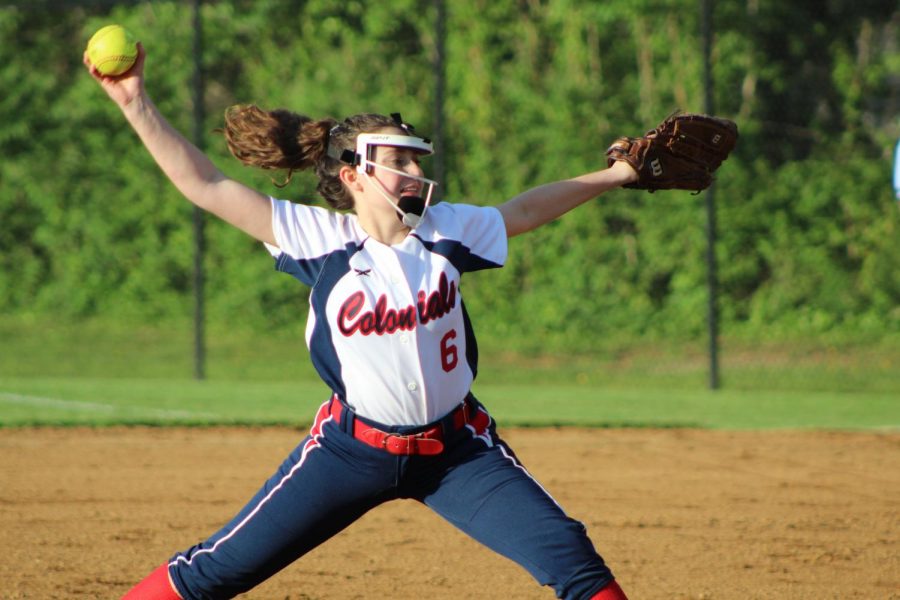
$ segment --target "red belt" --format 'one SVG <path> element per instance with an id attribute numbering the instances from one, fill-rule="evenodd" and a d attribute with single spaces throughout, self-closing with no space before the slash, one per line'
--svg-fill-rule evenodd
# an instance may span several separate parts
<path id="1" fill-rule="evenodd" d="M 444 428 L 440 423 L 420 432 L 408 435 L 386 432 L 366 424 L 359 419 L 354 419 L 353 430 L 353 437 L 369 446 L 380 449 L 394 455 L 438 455 L 444 450 L 443 438 Z M 467 399 L 449 415 L 440 421 L 450 423 L 455 431 L 467 425 L 472 425 L 478 435 L 488 427 L 490 418 L 485 411 L 472 408 Z M 335 397 L 329 404 L 327 411 L 339 424 L 345 406 Z"/>

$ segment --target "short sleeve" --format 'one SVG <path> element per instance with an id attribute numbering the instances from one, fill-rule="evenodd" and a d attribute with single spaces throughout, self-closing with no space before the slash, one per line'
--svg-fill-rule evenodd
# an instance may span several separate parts
<path id="1" fill-rule="evenodd" d="M 318 278 L 329 257 L 356 247 L 359 237 L 352 216 L 334 212 L 326 209 L 298 204 L 282 200 L 271 199 L 272 207 L 272 228 L 277 245 L 265 244 L 266 249 L 275 259 L 275 266 L 277 270 L 291 275 L 306 284 L 312 286 Z"/>
<path id="2" fill-rule="evenodd" d="M 502 267 L 507 258 L 508 246 L 505 223 L 499 210 L 495 207 L 485 207 L 463 204 L 441 203 L 434 207 L 437 238 L 452 238 L 458 241 L 465 250 L 465 257 L 458 266 L 466 272 Z"/>
<path id="3" fill-rule="evenodd" d="M 349 216 L 326 209 L 299 204 L 272 198 L 272 226 L 277 246 L 265 244 L 268 251 L 276 258 L 283 254 L 298 260 L 306 260 L 320 257 L 345 247 L 347 243 L 352 241 L 355 235 L 354 228 Z"/>

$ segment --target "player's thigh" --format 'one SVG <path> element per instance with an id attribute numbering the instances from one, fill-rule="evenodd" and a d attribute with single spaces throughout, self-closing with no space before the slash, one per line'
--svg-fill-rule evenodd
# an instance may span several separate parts
<path id="1" fill-rule="evenodd" d="M 526 569 L 543 585 L 553 585 L 560 597 L 578 597 L 587 589 L 597 589 L 611 578 L 611 574 L 591 542 L 582 523 L 568 516 L 554 499 L 518 461 L 513 453 L 498 437 L 493 446 L 476 451 L 448 472 L 434 492 L 424 498 L 425 503 L 461 530 L 495 551 L 515 561 Z"/>
<path id="2" fill-rule="evenodd" d="M 349 525 L 371 508 L 389 498 L 378 496 L 386 486 L 381 473 L 386 471 L 370 461 L 380 459 L 378 452 L 363 446 L 336 428 L 326 428 L 324 438 L 308 438 L 286 459 L 278 470 L 232 520 L 207 540 L 175 556 L 170 563 L 170 571 L 177 587 L 188 597 L 230 597 L 252 588 Z"/>

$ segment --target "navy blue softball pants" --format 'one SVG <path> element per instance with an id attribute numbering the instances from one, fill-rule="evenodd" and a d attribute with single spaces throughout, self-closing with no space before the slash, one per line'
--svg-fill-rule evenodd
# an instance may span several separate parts
<path id="1" fill-rule="evenodd" d="M 367 445 L 352 436 L 354 418 L 383 430 L 405 435 L 424 429 L 389 427 L 361 419 L 342 405 L 343 417 L 339 421 L 329 415 L 329 403 L 324 404 L 308 436 L 233 520 L 206 541 L 174 556 L 169 563 L 169 574 L 183 599 L 230 598 L 255 586 L 359 519 L 365 512 L 387 501 L 402 498 L 420 500 L 468 535 L 527 569 L 543 585 L 553 586 L 559 598 L 576 599 L 588 598 L 613 580 L 612 574 L 595 550 L 582 523 L 568 517 L 547 492 L 529 474 L 499 436 L 484 408 L 471 395 L 469 401 L 482 418 L 458 428 L 449 417 L 442 420 L 444 451 L 436 456 L 398 456 Z"/>

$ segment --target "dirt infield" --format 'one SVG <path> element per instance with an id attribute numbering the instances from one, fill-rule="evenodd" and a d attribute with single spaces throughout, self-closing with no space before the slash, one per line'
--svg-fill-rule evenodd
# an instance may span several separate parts
<path id="1" fill-rule="evenodd" d="M 874 599 L 900 598 L 900 433 L 730 432 L 686 430 L 500 430 L 527 466 L 573 517 L 582 520 L 632 600 L 653 599 L 857 598 Z M 211 533 L 236 512 L 300 439 L 303 432 L 282 428 L 177 429 L 117 428 L 0 430 L 0 570 L 1 598 L 116 598 L 166 558 Z M 414 501 L 402 501 L 383 506 L 246 596 L 250 598 L 552 599 L 552 590 L 538 587 L 519 567 L 473 542 Z"/>

